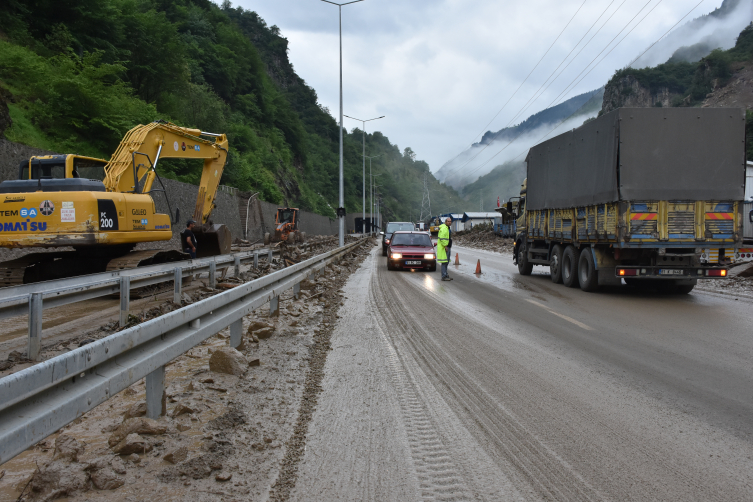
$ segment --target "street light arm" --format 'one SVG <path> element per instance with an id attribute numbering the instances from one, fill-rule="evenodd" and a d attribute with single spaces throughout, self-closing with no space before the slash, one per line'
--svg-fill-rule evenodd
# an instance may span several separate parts
<path id="1" fill-rule="evenodd" d="M 365 0 L 356 0 L 340 4 L 341 3 L 337 3 L 327 0 L 321 0 L 321 1 L 335 5 L 340 7 L 346 5 L 363 1 Z"/>
<path id="2" fill-rule="evenodd" d="M 363 120 L 365 119 L 361 119 L 346 115 L 345 113 L 343 116 L 354 120 L 363 122 L 367 122 L 384 118 L 387 116 L 382 116 L 374 118 Z M 326 0 L 321 0 L 324 1 Z"/>

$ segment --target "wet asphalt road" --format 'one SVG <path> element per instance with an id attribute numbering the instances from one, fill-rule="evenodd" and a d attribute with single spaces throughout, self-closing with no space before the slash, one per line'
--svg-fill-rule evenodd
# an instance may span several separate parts
<path id="1" fill-rule="evenodd" d="M 507 255 L 455 247 L 462 265 L 449 267 L 453 282 L 439 282 L 439 273 L 388 272 L 378 250 L 349 281 L 343 318 L 335 332 L 319 406 L 310 429 L 307 448 L 293 498 L 299 500 L 696 500 L 753 501 L 753 304 L 749 300 L 698 292 L 682 296 L 661 296 L 616 287 L 596 294 L 552 284 L 543 267 L 534 267 L 534 276 L 520 277 Z M 480 258 L 482 275 L 472 274 Z"/>

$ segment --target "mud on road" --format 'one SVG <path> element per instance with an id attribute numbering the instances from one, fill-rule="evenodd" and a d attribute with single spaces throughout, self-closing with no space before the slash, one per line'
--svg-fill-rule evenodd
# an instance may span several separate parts
<path id="1" fill-rule="evenodd" d="M 343 301 L 342 286 L 372 248 L 371 241 L 321 273 L 315 281 L 303 282 L 298 301 L 289 292 L 281 297 L 279 317 L 270 317 L 267 304 L 244 319 L 244 340 L 236 355 L 228 346 L 229 334 L 224 330 L 166 366 L 166 415 L 154 421 L 145 418 L 145 386 L 142 380 L 0 467 L 0 501 L 83 500 L 285 500 L 296 479 L 297 464 L 304 449 L 308 424 L 319 394 L 323 367 L 330 348 L 329 339 Z M 229 352 L 231 374 L 210 370 L 210 359 L 224 357 Z M 111 327 L 104 326 L 101 331 L 104 337 Z"/>

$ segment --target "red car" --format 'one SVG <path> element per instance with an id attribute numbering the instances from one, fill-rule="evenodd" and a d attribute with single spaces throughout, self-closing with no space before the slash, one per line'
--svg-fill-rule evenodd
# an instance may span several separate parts
<path id="1" fill-rule="evenodd" d="M 436 271 L 436 253 L 430 237 L 427 233 L 422 232 L 396 231 L 392 236 L 388 251 L 387 264 L 388 270 L 403 269 L 415 269 L 432 271 Z"/>

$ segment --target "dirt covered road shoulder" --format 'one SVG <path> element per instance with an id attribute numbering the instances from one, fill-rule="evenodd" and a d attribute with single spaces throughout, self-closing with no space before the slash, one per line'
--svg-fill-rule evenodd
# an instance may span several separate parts
<path id="1" fill-rule="evenodd" d="M 313 281 L 302 282 L 300 298 L 295 300 L 290 291 L 281 297 L 279 317 L 270 317 L 267 304 L 244 319 L 244 337 L 240 350 L 230 349 L 227 329 L 199 345 L 166 366 L 167 394 L 166 415 L 156 420 L 146 419 L 144 380 L 140 381 L 0 467 L 0 502 L 53 500 L 63 498 L 67 500 L 251 500 L 284 499 L 287 491 L 283 489 L 287 476 L 273 489 L 280 473 L 294 469 L 318 395 L 330 339 L 343 299 L 342 287 L 373 247 L 369 242 L 327 268 Z"/>

